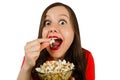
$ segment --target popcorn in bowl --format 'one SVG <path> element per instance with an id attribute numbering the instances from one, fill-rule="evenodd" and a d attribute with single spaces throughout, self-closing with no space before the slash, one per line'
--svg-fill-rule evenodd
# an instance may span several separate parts
<path id="1" fill-rule="evenodd" d="M 38 71 L 38 77 L 39 75 L 40 79 L 45 80 L 68 80 L 70 77 L 72 73 L 72 71 L 74 68 L 74 64 L 69 62 L 67 62 L 64 60 L 59 60 L 57 61 L 47 61 L 44 63 L 42 63 L 44 64 L 39 66 L 41 67 L 36 68 L 37 73 Z"/>

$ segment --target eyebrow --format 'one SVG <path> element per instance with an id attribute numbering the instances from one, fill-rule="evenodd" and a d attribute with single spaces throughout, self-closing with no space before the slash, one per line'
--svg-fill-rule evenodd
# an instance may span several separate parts
<path id="1" fill-rule="evenodd" d="M 69 18 L 69 16 L 64 14 L 60 14 L 59 16 L 63 16 Z M 48 15 L 46 15 L 45 18 L 47 17 L 51 17 Z"/>
<path id="2" fill-rule="evenodd" d="M 68 18 L 69 18 L 69 16 L 64 14 L 60 14 L 60 16 L 64 16 Z"/>

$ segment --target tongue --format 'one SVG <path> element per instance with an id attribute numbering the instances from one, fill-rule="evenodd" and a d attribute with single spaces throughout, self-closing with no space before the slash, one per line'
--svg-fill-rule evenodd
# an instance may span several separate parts
<path id="1" fill-rule="evenodd" d="M 51 45 L 55 46 L 59 46 L 60 44 L 60 42 L 58 41 L 56 41 Z"/>
<path id="2" fill-rule="evenodd" d="M 55 49 L 59 48 L 59 47 L 61 43 L 59 41 L 55 41 L 50 47 L 52 48 L 50 49 Z"/>

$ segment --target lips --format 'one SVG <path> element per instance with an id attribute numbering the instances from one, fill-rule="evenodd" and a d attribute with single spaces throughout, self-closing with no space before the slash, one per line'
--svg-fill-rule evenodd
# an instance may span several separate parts
<path id="1" fill-rule="evenodd" d="M 61 45 L 63 40 L 59 37 L 57 36 L 49 36 L 50 39 L 54 39 L 54 41 L 51 45 L 50 43 L 50 49 L 54 50 L 58 50 L 59 49 Z"/>

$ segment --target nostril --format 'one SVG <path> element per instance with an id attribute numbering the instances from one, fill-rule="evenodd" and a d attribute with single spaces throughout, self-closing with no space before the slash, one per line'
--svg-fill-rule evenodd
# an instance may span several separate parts
<path id="1" fill-rule="evenodd" d="M 51 30 L 48 32 L 58 32 L 55 30 Z"/>
<path id="2" fill-rule="evenodd" d="M 49 31 L 52 32 L 52 30 Z"/>
<path id="3" fill-rule="evenodd" d="M 54 32 L 57 32 L 55 29 Z"/>

